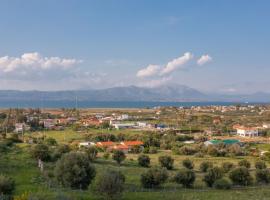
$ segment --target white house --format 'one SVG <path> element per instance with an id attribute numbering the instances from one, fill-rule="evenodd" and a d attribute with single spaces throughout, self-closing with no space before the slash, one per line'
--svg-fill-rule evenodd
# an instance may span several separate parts
<path id="1" fill-rule="evenodd" d="M 248 127 L 237 125 L 232 128 L 236 129 L 237 133 L 237 135 L 241 136 L 242 137 L 258 137 L 258 129 L 255 127 Z"/>
<path id="2" fill-rule="evenodd" d="M 113 127 L 119 130 L 119 129 L 134 128 L 135 124 L 133 123 L 128 123 L 120 124 L 116 123 L 111 125 L 113 126 Z"/>
<path id="3" fill-rule="evenodd" d="M 83 142 L 79 143 L 79 145 L 80 149 L 82 147 L 86 147 L 95 146 L 95 143 L 93 142 Z"/>
<path id="4" fill-rule="evenodd" d="M 22 133 L 24 130 L 25 124 L 23 123 L 16 123 L 15 126 L 15 132 L 18 133 Z"/>

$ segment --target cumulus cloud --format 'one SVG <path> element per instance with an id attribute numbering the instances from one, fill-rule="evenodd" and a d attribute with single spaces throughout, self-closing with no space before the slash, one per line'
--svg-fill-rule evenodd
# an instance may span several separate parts
<path id="1" fill-rule="evenodd" d="M 44 57 L 40 54 L 37 52 L 34 52 L 30 53 L 25 53 L 23 54 L 19 57 L 10 57 L 8 56 L 0 57 L 0 71 L 7 73 L 13 72 L 19 70 L 19 71 L 36 70 L 45 70 L 53 68 L 60 68 L 65 69 L 74 66 L 74 65 L 82 62 L 81 60 L 71 59 L 56 57 Z"/>
<path id="2" fill-rule="evenodd" d="M 193 55 L 191 53 L 187 52 L 182 56 L 177 58 L 172 60 L 173 61 L 168 62 L 167 64 L 162 70 L 160 74 L 163 75 L 169 74 L 185 65 L 185 64 L 193 58 Z"/>
<path id="3" fill-rule="evenodd" d="M 139 70 L 137 73 L 137 77 L 143 78 L 144 77 L 151 77 L 149 76 L 157 75 L 159 73 L 160 67 L 161 66 L 155 65 L 150 65 L 148 66 L 144 69 Z"/>
<path id="4" fill-rule="evenodd" d="M 157 75 L 159 76 L 163 76 L 168 75 L 182 67 L 184 67 L 186 63 L 188 63 L 191 59 L 192 61 L 193 56 L 191 53 L 187 52 L 184 55 L 170 61 L 163 67 L 161 67 L 157 65 L 149 65 L 145 68 L 138 71 L 137 73 L 137 77 L 142 78 L 149 77 Z"/>
<path id="5" fill-rule="evenodd" d="M 207 54 L 206 55 L 202 55 L 197 61 L 198 66 L 199 65 L 203 65 L 207 63 L 212 61 L 212 57 Z"/>

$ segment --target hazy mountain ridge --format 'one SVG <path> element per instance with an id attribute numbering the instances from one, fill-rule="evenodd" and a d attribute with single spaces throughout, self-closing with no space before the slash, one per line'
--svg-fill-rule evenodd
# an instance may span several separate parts
<path id="1" fill-rule="evenodd" d="M 77 97 L 78 101 L 166 101 L 187 102 L 192 101 L 196 102 L 205 101 L 222 101 L 235 102 L 233 101 L 242 102 L 246 101 L 253 102 L 270 102 L 270 94 L 261 92 L 253 94 L 245 95 L 214 94 L 206 94 L 199 91 L 195 89 L 182 85 L 165 85 L 159 87 L 151 88 L 147 88 L 134 86 L 122 87 L 116 87 L 104 89 L 94 90 L 81 90 L 59 91 L 28 91 L 6 90 L 0 90 L 0 101 L 43 101 L 74 101 Z"/>

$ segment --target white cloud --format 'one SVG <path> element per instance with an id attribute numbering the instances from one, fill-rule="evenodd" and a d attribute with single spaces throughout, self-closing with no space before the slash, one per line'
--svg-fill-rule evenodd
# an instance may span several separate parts
<path id="1" fill-rule="evenodd" d="M 148 66 L 144 69 L 139 70 L 137 73 L 137 77 L 144 78 L 142 77 L 147 77 L 157 75 L 159 73 L 160 67 L 161 66 L 155 65 L 150 65 Z"/>
<path id="2" fill-rule="evenodd" d="M 60 68 L 65 69 L 73 66 L 77 64 L 82 62 L 81 60 L 71 59 L 56 57 L 44 57 L 40 54 L 37 52 L 34 52 L 30 53 L 25 53 L 20 56 L 22 57 L 10 57 L 8 56 L 0 57 L 0 72 L 9 73 L 16 71 L 23 71 L 25 72 L 31 70 L 29 71 L 38 70 L 44 70 L 54 68 Z"/>
<path id="3" fill-rule="evenodd" d="M 168 62 L 167 64 L 162 70 L 160 74 L 163 75 L 169 74 L 183 66 L 185 64 L 193 58 L 193 55 L 191 53 L 187 52 L 182 56 L 177 58 L 172 60 L 173 61 Z"/>
<path id="4" fill-rule="evenodd" d="M 212 57 L 207 54 L 206 55 L 202 55 L 197 61 L 198 66 L 199 65 L 203 65 L 207 63 L 212 61 Z"/>
<path id="5" fill-rule="evenodd" d="M 170 61 L 163 67 L 161 67 L 157 65 L 149 65 L 145 68 L 138 71 L 137 73 L 137 77 L 142 78 L 149 77 L 157 75 L 160 76 L 164 76 L 168 75 L 182 67 L 184 67 L 186 63 L 188 63 L 191 59 L 192 61 L 193 56 L 191 53 L 187 52 L 182 56 L 177 58 Z"/>

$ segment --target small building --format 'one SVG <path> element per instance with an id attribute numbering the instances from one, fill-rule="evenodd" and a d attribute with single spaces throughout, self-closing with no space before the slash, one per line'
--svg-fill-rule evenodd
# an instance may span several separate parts
<path id="1" fill-rule="evenodd" d="M 238 135 L 242 137 L 258 137 L 259 133 L 258 132 L 258 128 L 254 127 L 248 127 L 237 125 L 233 126 L 234 130 L 235 128 L 237 132 L 236 131 L 237 135 Z"/>
<path id="2" fill-rule="evenodd" d="M 135 147 L 139 147 L 143 150 L 144 147 L 143 146 L 144 143 L 141 141 L 123 141 L 119 144 L 124 145 L 128 147 L 128 151 L 132 151 L 130 150 Z"/>
<path id="3" fill-rule="evenodd" d="M 115 145 L 111 147 L 108 148 L 109 151 L 119 150 L 125 152 L 123 153 L 128 153 L 129 151 L 129 147 L 125 145 L 121 144 L 116 144 L 118 145 Z"/>
<path id="4" fill-rule="evenodd" d="M 115 145 L 115 143 L 111 141 L 108 141 L 104 142 L 98 142 L 97 141 L 96 146 L 102 148 L 107 148 L 111 147 Z"/>
<path id="5" fill-rule="evenodd" d="M 122 124 L 118 123 L 120 124 L 116 123 L 111 125 L 114 127 L 114 128 L 119 130 L 120 129 L 134 128 L 135 124 L 133 123 L 126 123 Z"/>
<path id="6" fill-rule="evenodd" d="M 15 130 L 13 130 L 17 133 L 23 133 L 25 125 L 24 123 L 16 123 L 15 126 Z"/>
<path id="7" fill-rule="evenodd" d="M 55 125 L 55 123 L 53 119 L 45 119 L 43 120 L 44 128 L 49 129 L 53 129 Z"/>
<path id="8" fill-rule="evenodd" d="M 80 149 L 82 147 L 88 147 L 97 145 L 93 142 L 83 142 L 79 143 L 79 145 Z"/>

